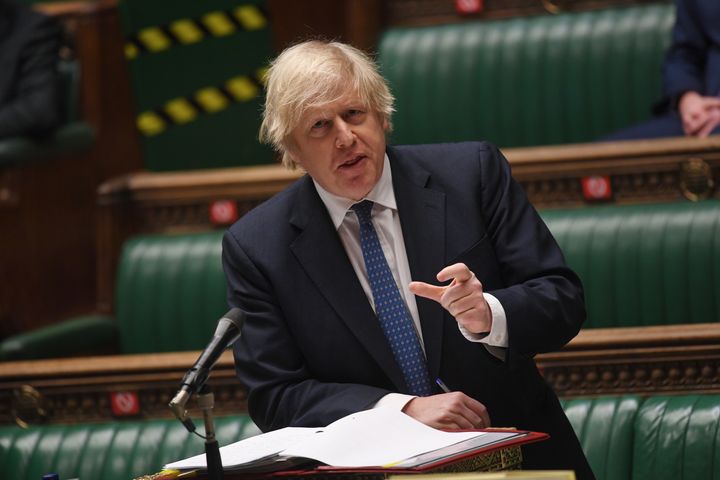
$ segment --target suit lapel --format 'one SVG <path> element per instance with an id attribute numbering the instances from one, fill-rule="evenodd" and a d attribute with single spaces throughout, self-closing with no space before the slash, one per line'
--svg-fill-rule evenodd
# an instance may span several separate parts
<path id="1" fill-rule="evenodd" d="M 387 340 L 358 280 L 342 244 L 325 207 L 318 195 L 310 178 L 306 176 L 300 186 L 297 197 L 297 204 L 290 222 L 301 230 L 290 247 L 303 268 L 330 305 L 359 341 L 386 373 L 399 391 L 407 391 L 402 373 L 394 358 Z"/>
<path id="2" fill-rule="evenodd" d="M 401 154 L 391 147 L 388 151 L 391 162 L 394 190 L 399 212 L 407 255 L 413 280 L 423 281 L 428 283 L 437 284 L 436 275 L 445 265 L 445 194 L 428 188 L 430 174 L 414 162 L 404 161 Z M 444 309 L 438 303 L 416 296 L 429 370 L 431 378 L 437 378 L 440 366 L 444 313 Z"/>

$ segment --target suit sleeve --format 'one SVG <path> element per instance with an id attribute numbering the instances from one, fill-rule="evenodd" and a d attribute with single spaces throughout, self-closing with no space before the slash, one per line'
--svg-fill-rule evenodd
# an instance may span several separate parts
<path id="1" fill-rule="evenodd" d="M 31 25 L 23 27 L 33 30 L 19 52 L 16 83 L 13 89 L 14 93 L 6 104 L 0 106 L 0 138 L 46 133 L 56 127 L 61 121 L 61 90 L 57 69 L 60 40 L 60 30 L 56 23 L 49 18 L 37 16 Z"/>
<path id="2" fill-rule="evenodd" d="M 705 66 L 709 45 L 708 40 L 697 17 L 702 12 L 698 12 L 696 7 L 697 3 L 686 0 L 676 0 L 676 19 L 673 29 L 671 45 L 666 55 L 662 70 L 664 98 L 655 110 L 677 109 L 677 103 L 682 94 L 689 91 L 695 91 L 701 94 L 705 93 L 704 82 Z"/>
<path id="3" fill-rule="evenodd" d="M 245 311 L 246 318 L 240 339 L 236 342 L 234 352 L 237 372 L 240 380 L 247 388 L 249 413 L 261 430 L 266 431 L 289 426 L 324 426 L 343 416 L 372 407 L 379 399 L 390 392 L 384 389 L 366 385 L 324 382 L 317 379 L 306 365 L 302 352 L 287 324 L 285 316 L 293 313 L 284 311 L 274 295 L 272 283 L 242 247 L 232 232 L 228 230 L 223 240 L 223 266 L 228 284 L 228 302 L 231 307 L 239 307 Z"/>
<path id="4" fill-rule="evenodd" d="M 527 198 L 521 187 L 513 180 L 508 162 L 496 148 L 488 145 L 487 151 L 481 153 L 482 188 L 481 200 L 489 235 L 495 250 L 505 287 L 487 292 L 496 297 L 505 308 L 509 341 L 508 361 L 522 357 L 530 357 L 537 353 L 558 350 L 577 334 L 586 316 L 583 291 L 580 279 L 566 264 L 561 250 L 545 224 Z"/>

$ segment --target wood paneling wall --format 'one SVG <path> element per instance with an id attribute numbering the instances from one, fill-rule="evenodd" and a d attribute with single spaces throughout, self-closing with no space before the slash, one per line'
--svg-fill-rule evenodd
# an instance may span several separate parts
<path id="1" fill-rule="evenodd" d="M 0 180 L 7 195 L 0 205 L 0 337 L 50 324 L 70 316 L 94 310 L 96 302 L 96 237 L 97 223 L 96 190 L 101 183 L 120 174 L 141 169 L 139 145 L 135 132 L 129 84 L 120 42 L 121 37 L 116 7 L 113 2 L 63 2 L 35 5 L 38 9 L 58 18 L 70 34 L 73 53 L 80 65 L 81 73 L 80 97 L 80 117 L 96 129 L 96 143 L 90 151 L 80 154 L 63 156 L 0 169 Z"/>

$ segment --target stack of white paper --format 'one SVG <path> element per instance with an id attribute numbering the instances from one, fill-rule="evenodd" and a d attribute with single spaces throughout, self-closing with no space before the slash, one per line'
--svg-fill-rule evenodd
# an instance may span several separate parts
<path id="1" fill-rule="evenodd" d="M 426 463 L 434 458 L 427 453 L 437 451 L 440 455 L 447 447 L 473 439 L 471 448 L 479 448 L 521 434 L 513 432 L 488 434 L 484 432 L 445 432 L 431 428 L 396 410 L 388 408 L 378 408 L 352 414 L 336 421 L 326 427 L 314 428 L 303 428 L 289 427 L 249 438 L 221 448 L 220 452 L 223 465 L 226 470 L 240 470 L 261 472 L 285 469 L 312 460 L 336 467 L 387 467 L 395 465 L 409 467 L 422 462 Z M 166 465 L 166 469 L 206 469 L 206 455 L 199 455 Z M 483 442 L 483 436 L 487 436 L 487 443 Z"/>

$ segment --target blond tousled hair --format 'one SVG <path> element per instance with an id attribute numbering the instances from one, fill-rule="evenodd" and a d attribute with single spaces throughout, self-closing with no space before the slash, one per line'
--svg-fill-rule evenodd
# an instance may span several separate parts
<path id="1" fill-rule="evenodd" d="M 394 99 L 385 80 L 379 73 L 376 65 L 370 57 L 358 49 L 343 43 L 318 40 L 311 40 L 287 48 L 272 63 L 267 74 L 266 98 L 259 137 L 260 141 L 271 144 L 282 156 L 282 164 L 288 168 L 295 169 L 295 164 L 288 154 L 290 132 L 296 128 L 307 109 L 322 107 L 340 99 L 351 92 L 356 93 L 369 110 L 379 115 L 385 121 L 390 129 Z"/>

